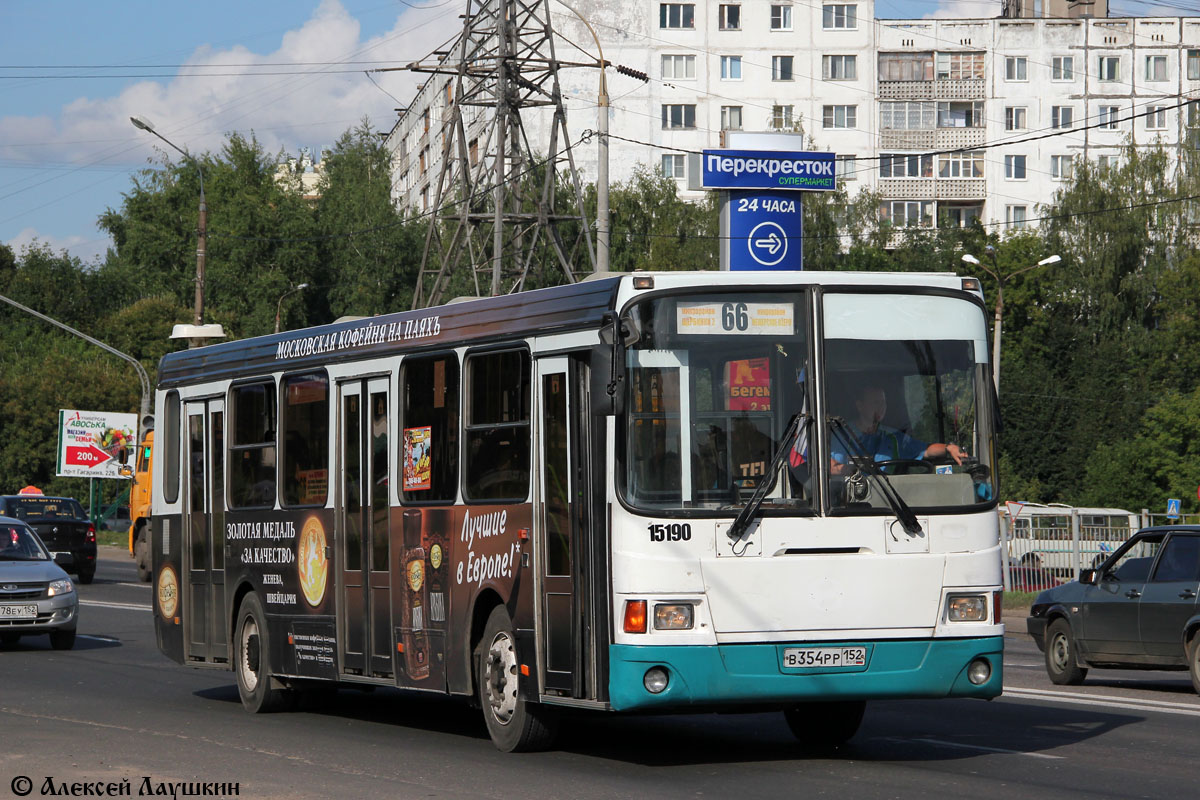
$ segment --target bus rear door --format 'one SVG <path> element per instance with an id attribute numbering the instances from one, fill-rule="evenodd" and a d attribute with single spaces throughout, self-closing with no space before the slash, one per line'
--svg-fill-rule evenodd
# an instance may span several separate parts
<path id="1" fill-rule="evenodd" d="M 188 479 L 185 484 L 185 566 L 188 588 L 186 621 L 187 659 L 193 662 L 228 662 L 228 650 L 224 590 L 224 533 L 223 442 L 224 399 L 186 402 L 186 460 Z"/>

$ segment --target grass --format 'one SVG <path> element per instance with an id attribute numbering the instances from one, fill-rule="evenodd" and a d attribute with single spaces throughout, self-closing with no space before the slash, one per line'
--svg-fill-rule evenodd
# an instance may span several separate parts
<path id="1" fill-rule="evenodd" d="M 1037 593 L 1033 592 L 1028 592 L 1006 591 L 1003 598 L 1003 609 L 1018 608 L 1028 608 L 1032 603 Z"/>
<path id="2" fill-rule="evenodd" d="M 128 530 L 117 531 L 99 530 L 96 533 L 97 544 L 116 546 L 124 548 L 128 548 Z"/>

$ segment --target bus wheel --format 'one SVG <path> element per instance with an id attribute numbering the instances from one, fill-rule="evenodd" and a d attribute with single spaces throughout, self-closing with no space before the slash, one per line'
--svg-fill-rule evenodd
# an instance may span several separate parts
<path id="1" fill-rule="evenodd" d="M 857 733 L 864 715 L 866 702 L 859 700 L 805 703 L 785 710 L 784 717 L 794 736 L 804 747 L 814 749 L 826 749 L 842 745 Z"/>
<path id="2" fill-rule="evenodd" d="M 150 582 L 152 575 L 150 548 L 148 539 L 147 526 L 139 525 L 136 535 L 134 547 L 134 557 L 139 579 L 143 582 Z"/>
<path id="3" fill-rule="evenodd" d="M 511 620 L 504 606 L 497 606 L 490 614 L 477 653 L 477 679 L 479 699 L 490 737 L 499 750 L 506 752 L 526 752 L 546 749 L 552 744 L 557 732 L 557 716 L 553 710 L 521 697 L 519 689 L 519 668 Z"/>
<path id="4" fill-rule="evenodd" d="M 1076 645 L 1073 639 L 1069 624 L 1065 619 L 1059 618 L 1050 624 L 1046 634 L 1045 655 L 1045 664 L 1048 675 L 1053 683 L 1059 685 L 1078 685 L 1082 683 L 1088 670 L 1077 665 Z"/>
<path id="5" fill-rule="evenodd" d="M 236 656 L 235 670 L 240 698 L 246 710 L 256 713 L 264 713 L 279 710 L 287 704 L 288 691 L 271 686 L 268 634 L 261 602 L 255 593 L 249 593 L 239 608 L 235 642 Z"/>

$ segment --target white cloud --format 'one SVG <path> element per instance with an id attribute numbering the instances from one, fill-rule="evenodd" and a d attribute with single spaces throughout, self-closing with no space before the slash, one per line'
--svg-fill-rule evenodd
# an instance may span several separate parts
<path id="1" fill-rule="evenodd" d="M 25 228 L 5 243 L 19 256 L 25 248 L 47 246 L 54 253 L 59 253 L 65 250 L 85 263 L 91 264 L 101 260 L 112 243 L 110 237 L 96 238 L 77 236 L 57 237 L 40 233 L 33 228 Z"/>
<path id="2" fill-rule="evenodd" d="M 0 116 L 0 158 L 27 163 L 137 166 L 152 156 L 155 145 L 176 160 L 179 156 L 150 134 L 133 129 L 128 117 L 139 115 L 153 122 L 158 132 L 191 152 L 218 151 L 229 132 L 254 133 L 269 154 L 281 148 L 294 153 L 303 145 L 319 150 L 365 117 L 386 131 L 394 120 L 397 101 L 371 83 L 362 70 L 385 66 L 401 66 L 420 59 L 460 30 L 457 2 L 429 10 L 406 9 L 389 32 L 363 41 L 359 24 L 337 0 L 324 0 L 307 22 L 282 36 L 278 50 L 257 54 L 241 46 L 219 49 L 205 46 L 195 50 L 183 72 L 215 72 L 221 76 L 200 78 L 178 77 L 165 81 L 147 80 L 132 84 L 113 97 L 82 97 L 64 106 L 57 117 Z M 411 96 L 422 77 L 405 71 L 374 74 L 381 87 L 402 101 Z M 291 67 L 267 65 L 306 62 L 349 62 L 380 61 L 389 63 Z M 267 77 L 249 77 L 255 71 L 300 73 Z M 242 65 L 264 65 L 255 70 Z"/>
<path id="3" fill-rule="evenodd" d="M 944 0 L 937 9 L 924 15 L 922 19 L 987 19 L 999 16 L 1002 4 L 1000 0 L 948 0 Z"/>

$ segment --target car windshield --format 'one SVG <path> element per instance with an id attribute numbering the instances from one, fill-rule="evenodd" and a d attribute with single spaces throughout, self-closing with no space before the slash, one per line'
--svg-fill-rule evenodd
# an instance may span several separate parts
<path id="1" fill-rule="evenodd" d="M 80 503 L 72 498 L 50 497 L 10 498 L 7 503 L 8 511 L 7 515 L 19 519 L 54 520 L 71 520 L 86 521 L 87 517 Z"/>
<path id="2" fill-rule="evenodd" d="M 0 524 L 0 561 L 36 561 L 49 560 L 49 556 L 34 533 L 27 526 L 12 524 Z"/>

